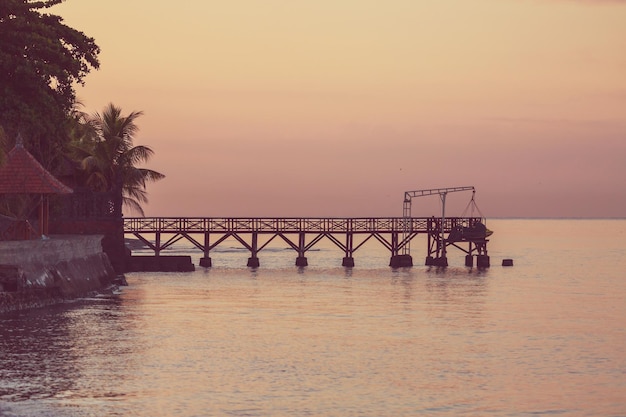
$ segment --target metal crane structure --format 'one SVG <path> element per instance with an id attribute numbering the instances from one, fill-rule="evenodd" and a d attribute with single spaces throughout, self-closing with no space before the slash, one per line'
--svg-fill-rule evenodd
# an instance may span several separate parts
<path id="1" fill-rule="evenodd" d="M 429 229 L 428 237 L 429 243 L 429 251 L 426 261 L 426 265 L 441 266 L 448 266 L 446 248 L 450 244 L 455 244 L 456 239 L 470 241 L 470 251 L 463 251 L 467 252 L 466 265 L 471 266 L 473 262 L 472 253 L 474 249 L 478 251 L 479 257 L 478 262 L 480 266 L 489 266 L 489 260 L 486 254 L 486 242 L 483 235 L 477 239 L 464 239 L 460 237 L 453 237 L 453 233 L 472 227 L 479 223 L 481 219 L 469 219 L 471 224 L 464 225 L 454 224 L 446 225 L 446 198 L 448 193 L 466 191 L 473 191 L 472 202 L 474 202 L 475 187 L 471 186 L 453 187 L 418 190 L 405 192 L 403 207 L 403 228 L 401 249 L 402 253 L 397 255 L 393 261 L 397 266 L 412 266 L 412 258 L 410 254 L 410 242 L 414 234 L 411 209 L 413 198 L 435 195 L 439 195 L 442 203 L 442 212 L 440 220 L 433 217 Z M 446 228 L 451 233 L 446 241 L 445 234 Z M 471 248 L 473 243 L 475 247 Z"/>

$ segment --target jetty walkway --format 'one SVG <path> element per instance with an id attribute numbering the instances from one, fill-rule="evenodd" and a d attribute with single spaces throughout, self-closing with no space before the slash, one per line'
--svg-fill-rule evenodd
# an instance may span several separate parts
<path id="1" fill-rule="evenodd" d="M 458 231 L 472 229 L 483 220 L 479 217 L 449 217 L 444 219 L 432 217 L 340 218 L 209 218 L 187 217 L 124 217 L 124 233 L 133 235 L 154 251 L 155 258 L 162 256 L 161 252 L 184 238 L 203 253 L 199 266 L 212 267 L 211 251 L 230 238 L 234 239 L 250 252 L 247 267 L 260 267 L 259 253 L 277 237 L 282 240 L 297 253 L 295 266 L 307 266 L 306 252 L 326 238 L 344 252 L 342 266 L 354 267 L 354 253 L 368 241 L 373 238 L 390 251 L 390 267 L 414 266 L 410 251 L 411 241 L 421 233 L 427 236 L 426 265 L 447 266 L 446 247 L 454 247 L 465 253 L 465 266 L 473 266 L 476 255 L 478 267 L 489 267 L 486 238 L 464 236 Z"/>

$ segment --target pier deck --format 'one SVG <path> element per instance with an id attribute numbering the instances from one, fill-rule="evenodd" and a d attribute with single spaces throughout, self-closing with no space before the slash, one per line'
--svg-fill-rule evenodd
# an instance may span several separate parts
<path id="1" fill-rule="evenodd" d="M 162 251 L 184 238 L 204 253 L 199 265 L 207 267 L 212 265 L 210 252 L 231 236 L 250 252 L 247 266 L 257 268 L 260 264 L 258 255 L 274 238 L 280 238 L 297 253 L 296 266 L 307 266 L 306 252 L 323 239 L 328 239 L 344 252 L 342 266 L 354 267 L 354 253 L 372 237 L 390 251 L 390 267 L 413 266 L 410 250 L 411 241 L 419 234 L 427 234 L 427 250 L 426 265 L 447 266 L 444 247 L 453 246 L 466 253 L 465 265 L 473 267 L 473 255 L 477 256 L 478 266 L 488 266 L 487 239 L 461 239 L 449 240 L 450 232 L 459 227 L 472 227 L 483 219 L 476 217 L 446 217 L 442 229 L 441 219 L 433 217 L 341 218 L 231 218 L 161 217 L 143 218 L 124 218 L 124 233 L 133 235 L 153 250 L 157 258 Z M 360 235 L 359 243 L 353 238 Z M 467 244 L 466 250 L 461 244 Z"/>

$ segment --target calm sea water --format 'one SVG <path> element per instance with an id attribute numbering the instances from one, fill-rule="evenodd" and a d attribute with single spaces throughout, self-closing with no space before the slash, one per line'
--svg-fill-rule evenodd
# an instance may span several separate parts
<path id="1" fill-rule="evenodd" d="M 480 270 L 463 267 L 463 252 L 449 251 L 450 267 L 445 270 L 423 266 L 394 270 L 387 267 L 389 254 L 374 241 L 355 253 L 356 268 L 340 268 L 342 253 L 328 245 L 308 254 L 310 267 L 294 268 L 295 253 L 277 248 L 260 253 L 261 267 L 255 270 L 244 268 L 248 253 L 232 248 L 212 253 L 214 268 L 190 273 L 135 273 L 127 276 L 130 285 L 114 296 L 81 300 L 56 307 L 0 316 L 0 416 L 526 416 L 549 415 L 582 416 L 626 416 L 626 220 L 490 220 L 488 226 L 495 231 L 490 243 L 491 269 Z M 422 264 L 425 247 L 417 240 L 412 249 L 416 264 Z M 514 268 L 500 266 L 502 258 L 514 258 Z"/>

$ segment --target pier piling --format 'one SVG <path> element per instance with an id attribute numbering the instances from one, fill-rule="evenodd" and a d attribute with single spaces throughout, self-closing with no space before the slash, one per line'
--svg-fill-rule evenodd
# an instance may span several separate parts
<path id="1" fill-rule="evenodd" d="M 393 268 L 408 267 L 412 267 L 413 265 L 412 255 L 403 254 L 401 255 L 396 255 L 391 257 L 390 260 L 389 266 Z"/>
<path id="2" fill-rule="evenodd" d="M 256 268 L 260 266 L 260 262 L 258 257 L 249 257 L 247 263 L 247 267 Z"/>
<path id="3" fill-rule="evenodd" d="M 348 257 L 344 257 L 342 261 L 342 266 L 345 267 L 351 268 L 355 266 L 354 258 L 350 256 L 351 257 L 346 256 Z"/>
<path id="4" fill-rule="evenodd" d="M 477 267 L 482 268 L 486 268 L 490 267 L 490 257 L 487 255 L 477 255 Z"/>

